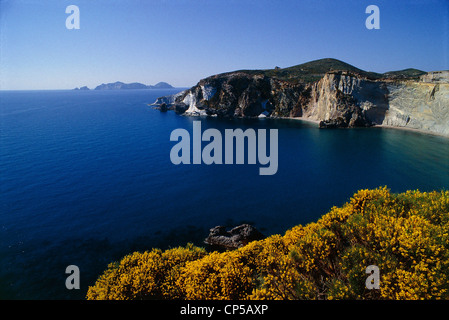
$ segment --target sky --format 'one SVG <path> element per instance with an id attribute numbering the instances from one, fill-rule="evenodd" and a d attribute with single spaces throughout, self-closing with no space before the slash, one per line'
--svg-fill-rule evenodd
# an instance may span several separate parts
<path id="1" fill-rule="evenodd" d="M 336 58 L 368 71 L 383 72 L 412 68 L 428 71 L 449 70 L 449 0 L 276 0 L 44 0 L 0 0 L 0 90 L 15 90 L 71 89 L 83 86 L 93 88 L 102 83 L 115 82 L 140 82 L 151 86 L 163 80 L 177 87 L 191 87 L 201 79 L 214 74 L 242 69 L 270 69 L 276 66 L 283 68 L 322 58 Z M 67 29 L 65 20 L 71 15 L 65 11 L 68 5 L 76 5 L 79 9 L 80 29 Z M 368 29 L 364 23 L 371 14 L 365 12 L 368 5 L 376 5 L 379 9 L 380 29 Z"/>

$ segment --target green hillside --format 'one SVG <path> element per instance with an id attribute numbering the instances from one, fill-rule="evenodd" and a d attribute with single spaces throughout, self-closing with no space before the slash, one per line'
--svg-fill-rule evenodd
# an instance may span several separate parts
<path id="1" fill-rule="evenodd" d="M 409 68 L 407 69 L 396 71 L 391 71 L 384 73 L 384 77 L 385 76 L 389 78 L 417 78 L 427 72 L 420 70 L 412 68 Z"/>
<path id="2" fill-rule="evenodd" d="M 377 79 L 382 77 L 382 75 L 374 72 L 367 72 L 342 61 L 335 59 L 327 58 L 325 59 L 321 59 L 290 67 L 281 69 L 274 69 L 265 71 L 265 75 L 287 80 L 301 80 L 305 82 L 312 82 L 320 79 L 325 73 L 333 71 L 349 71 L 371 79 Z"/>
<path id="3" fill-rule="evenodd" d="M 398 79 L 416 78 L 427 72 L 411 68 L 398 71 L 392 71 L 385 73 L 377 73 L 363 70 L 340 60 L 331 58 L 324 58 L 285 68 L 278 68 L 262 70 L 240 70 L 235 72 L 242 72 L 254 75 L 259 74 L 293 82 L 305 82 L 307 83 L 316 81 L 322 78 L 324 74 L 330 72 L 347 71 L 373 80 L 387 78 Z M 234 73 L 234 72 L 222 74 L 224 75 Z"/>

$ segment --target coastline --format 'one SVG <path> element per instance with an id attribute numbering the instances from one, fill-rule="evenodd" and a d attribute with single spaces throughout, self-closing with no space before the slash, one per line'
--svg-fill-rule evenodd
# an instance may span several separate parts
<path id="1" fill-rule="evenodd" d="M 318 125 L 319 125 L 320 121 L 321 120 L 315 120 L 310 118 L 298 117 L 277 117 L 274 119 L 282 119 L 293 120 L 297 120 L 306 122 L 311 123 Z"/>
<path id="2" fill-rule="evenodd" d="M 406 131 L 424 134 L 427 134 L 444 138 L 449 139 L 449 135 L 444 135 L 446 134 L 431 131 L 427 130 L 413 128 L 407 127 L 392 126 L 390 125 L 377 124 L 370 127 L 373 128 L 380 128 L 393 129 Z M 308 118 L 300 117 L 280 117 L 280 119 L 286 119 L 303 121 L 319 125 L 320 121 L 321 120 L 316 120 Z"/>
<path id="3" fill-rule="evenodd" d="M 412 128 L 387 125 L 379 124 L 375 124 L 369 128 L 381 128 L 401 130 L 418 133 L 441 137 L 449 139 L 449 135 L 444 135 L 446 134 L 431 131 L 427 130 Z M 291 120 L 302 121 L 313 124 L 319 127 L 321 120 L 317 120 L 309 118 L 301 117 L 268 117 L 271 119 L 278 119 Z M 198 117 L 202 116 L 211 117 L 208 115 L 192 114 L 185 114 L 185 113 L 181 115 L 194 116 Z M 152 104 L 148 104 L 148 106 L 153 106 L 154 109 L 158 109 L 158 104 L 154 103 Z"/>
<path id="4" fill-rule="evenodd" d="M 406 127 L 402 127 L 386 125 L 373 125 L 372 128 L 380 128 L 393 129 L 406 131 L 424 134 L 441 137 L 448 139 L 449 139 L 449 135 L 447 135 L 440 133 L 426 130 L 413 128 Z"/>

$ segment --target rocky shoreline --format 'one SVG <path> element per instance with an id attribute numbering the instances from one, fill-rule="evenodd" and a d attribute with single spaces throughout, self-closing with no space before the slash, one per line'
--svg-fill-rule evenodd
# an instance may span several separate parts
<path id="1" fill-rule="evenodd" d="M 410 129 L 449 137 L 449 71 L 423 72 L 405 70 L 383 74 L 368 73 L 337 60 L 331 59 L 323 59 L 290 68 L 282 74 L 283 69 L 269 70 L 239 71 L 216 75 L 201 80 L 193 87 L 172 96 L 158 98 L 152 105 L 163 111 L 172 110 L 179 114 L 194 116 L 208 116 L 230 118 L 282 118 L 297 119 L 316 123 L 321 128 L 388 127 Z M 339 70 L 338 67 L 345 69 L 352 70 Z"/>

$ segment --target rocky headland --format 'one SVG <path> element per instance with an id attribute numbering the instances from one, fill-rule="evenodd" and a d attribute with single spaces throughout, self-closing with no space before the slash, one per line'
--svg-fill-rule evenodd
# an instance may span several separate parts
<path id="1" fill-rule="evenodd" d="M 173 110 L 179 114 L 225 117 L 250 117 L 295 118 L 316 121 L 321 128 L 340 128 L 386 126 L 420 130 L 425 132 L 449 136 L 449 71 L 426 72 L 414 69 L 408 69 L 383 73 L 368 72 L 336 59 L 322 59 L 291 67 L 262 70 L 243 70 L 215 75 L 201 80 L 191 88 L 172 96 L 158 98 L 152 105 L 162 106 L 163 111 Z"/>

